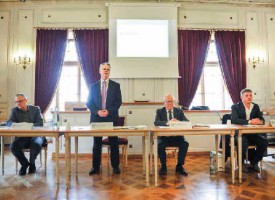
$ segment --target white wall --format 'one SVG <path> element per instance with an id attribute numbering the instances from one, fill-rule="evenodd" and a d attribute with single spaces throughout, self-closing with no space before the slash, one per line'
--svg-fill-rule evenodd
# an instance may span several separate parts
<path id="1" fill-rule="evenodd" d="M 13 63 L 13 60 L 16 53 L 21 50 L 35 52 L 36 27 L 78 28 L 93 27 L 108 27 L 108 18 L 107 7 L 100 1 L 97 3 L 86 1 L 74 1 L 64 2 L 42 1 L 34 2 L 28 1 L 25 3 L 8 3 L 0 2 L 0 85 L 0 111 L 2 110 L 0 117 L 5 117 L 8 113 L 13 104 L 13 95 L 19 92 L 23 92 L 28 95 L 30 103 L 34 103 L 34 61 L 28 68 L 24 70 Z M 265 57 L 264 64 L 257 65 L 255 69 L 248 63 L 247 68 L 248 85 L 254 92 L 255 100 L 263 108 L 275 108 L 275 17 L 275 8 L 255 6 L 241 6 L 214 4 L 192 4 L 182 3 L 178 11 L 178 28 L 213 29 L 246 29 L 246 38 L 247 54 L 252 48 L 261 51 Z M 136 99 L 147 99 L 153 102 L 161 102 L 165 93 L 173 93 L 177 99 L 177 79 L 170 79 L 152 78 L 150 79 L 117 79 L 116 81 L 120 82 L 124 102 L 132 102 Z M 133 108 L 126 107 L 122 108 L 121 113 L 124 114 L 130 109 L 134 110 L 138 117 L 133 118 L 133 122 L 139 123 L 139 120 L 153 121 L 151 114 L 154 108 L 148 110 L 143 106 L 138 106 Z M 204 147 L 196 141 L 190 138 L 192 145 Z M 209 116 L 201 115 L 196 120 L 204 119 Z M 147 119 L 142 117 L 147 115 Z"/>
<path id="2" fill-rule="evenodd" d="M 0 103 L 9 103 L 10 108 L 12 104 L 11 96 L 18 92 L 23 92 L 27 94 L 31 103 L 34 101 L 34 62 L 25 70 L 16 66 L 13 62 L 14 56 L 21 51 L 30 51 L 34 56 L 35 52 L 36 27 L 62 27 L 66 28 L 73 27 L 108 27 L 108 18 L 107 7 L 102 3 L 95 4 L 95 3 L 72 1 L 69 3 L 60 2 L 52 3 L 52 1 L 34 2 L 30 2 L 23 3 L 6 3 L 0 2 L 0 25 L 1 23 L 0 38 L 0 49 L 1 53 L 0 66 L 1 85 L 0 94 Z M 215 29 L 246 29 L 246 38 L 247 52 L 249 53 L 252 48 L 261 51 L 265 57 L 265 62 L 254 69 L 248 64 L 247 68 L 248 82 L 248 87 L 251 87 L 255 93 L 255 100 L 263 107 L 275 107 L 275 86 L 274 82 L 275 62 L 274 50 L 275 30 L 275 8 L 251 7 L 228 5 L 225 6 L 216 4 L 207 5 L 203 4 L 189 4 L 183 3 L 178 11 L 178 27 L 182 28 Z M 136 99 L 147 99 L 151 101 L 159 102 L 165 93 L 172 92 L 177 98 L 177 79 L 154 79 L 120 79 L 116 81 L 121 83 L 124 102 L 131 102 Z"/>

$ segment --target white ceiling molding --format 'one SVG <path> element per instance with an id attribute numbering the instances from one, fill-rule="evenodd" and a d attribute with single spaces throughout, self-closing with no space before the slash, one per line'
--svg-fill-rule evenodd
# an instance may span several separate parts
<path id="1" fill-rule="evenodd" d="M 258 4 L 271 5 L 275 5 L 275 0 L 122 0 L 124 1 L 120 0 L 75 0 L 75 2 L 81 2 L 79 1 L 88 2 L 96 2 L 101 3 L 103 2 L 108 3 L 121 2 L 126 3 L 143 2 L 143 3 L 147 2 L 156 3 L 156 2 L 161 3 L 165 3 L 170 2 L 170 3 L 174 2 L 187 3 L 200 3 L 209 4 L 213 3 L 222 4 Z M 0 0 L 0 2 L 45 2 L 47 1 L 52 2 L 64 2 L 69 0 Z M 74 2 L 74 0 L 70 0 L 70 2 Z"/>

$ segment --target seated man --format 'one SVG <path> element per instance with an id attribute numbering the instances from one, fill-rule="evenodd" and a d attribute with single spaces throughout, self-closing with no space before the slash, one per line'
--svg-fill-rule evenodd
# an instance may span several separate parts
<path id="1" fill-rule="evenodd" d="M 252 90 L 246 88 L 241 91 L 240 96 L 241 94 L 241 99 L 242 101 L 232 106 L 231 109 L 232 110 L 231 117 L 232 124 L 249 125 L 247 124 L 256 125 L 260 125 L 264 124 L 264 119 L 258 105 L 252 102 L 253 98 L 252 94 Z M 257 145 L 255 153 L 250 160 L 250 168 L 251 168 L 255 171 L 259 172 L 260 170 L 259 165 L 258 167 L 258 162 L 262 160 L 265 151 L 266 151 L 268 144 L 268 142 L 266 138 L 259 134 L 243 134 L 242 137 L 242 153 L 243 159 L 244 159 L 247 149 L 249 145 Z M 248 169 L 243 164 L 243 171 L 248 173 Z"/>
<path id="2" fill-rule="evenodd" d="M 185 159 L 188 149 L 189 144 L 185 139 L 183 136 L 176 136 L 166 137 L 163 136 L 158 138 L 158 153 L 160 160 L 161 164 L 161 168 L 159 172 L 160 177 L 161 176 L 167 174 L 166 157 L 166 152 L 165 150 L 167 146 L 175 146 L 179 147 L 178 158 L 178 160 L 176 168 L 176 173 L 186 176 L 188 175 L 188 173 L 183 167 Z M 185 116 L 182 109 L 176 108 L 174 106 L 174 99 L 172 95 L 168 94 L 169 95 L 166 95 L 164 99 L 164 103 L 165 107 L 161 108 L 156 111 L 155 123 L 154 121 L 155 126 L 168 126 L 171 120 L 172 121 L 188 121 L 188 120 Z"/>
<path id="3" fill-rule="evenodd" d="M 35 162 L 37 156 L 40 152 L 45 138 L 41 137 L 16 137 L 12 143 L 10 148 L 13 155 L 17 158 L 21 165 L 19 172 L 19 176 L 25 175 L 28 167 L 29 167 L 29 173 L 35 173 L 36 169 Z M 41 112 L 39 107 L 33 106 L 27 104 L 27 97 L 23 94 L 16 94 L 15 99 L 15 103 L 17 106 L 12 109 L 10 116 L 7 122 L 7 125 L 10 126 L 13 122 L 18 123 L 23 122 L 32 123 L 36 126 L 43 126 L 43 121 Z M 23 149 L 26 148 L 30 148 L 30 157 L 29 162 L 24 154 Z"/>

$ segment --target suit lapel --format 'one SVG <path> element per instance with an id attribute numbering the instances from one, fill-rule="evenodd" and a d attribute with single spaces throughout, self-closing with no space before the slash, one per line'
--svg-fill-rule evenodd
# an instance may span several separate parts
<path id="1" fill-rule="evenodd" d="M 167 111 L 165 107 L 164 107 L 162 111 L 162 116 L 164 121 L 168 121 L 167 115 Z"/>
<path id="2" fill-rule="evenodd" d="M 253 107 L 250 114 L 250 119 L 253 119 L 255 116 L 255 107 L 253 103 L 251 104 Z"/>
<path id="3" fill-rule="evenodd" d="M 176 108 L 174 106 L 173 111 L 173 117 L 177 119 L 178 119 L 178 113 Z"/>
<path id="4" fill-rule="evenodd" d="M 107 91 L 106 102 L 106 106 L 109 105 L 110 98 L 112 95 L 111 96 L 112 91 L 114 91 L 112 87 L 113 87 L 112 81 L 109 79 L 108 87 Z"/>
<path id="5" fill-rule="evenodd" d="M 102 105 L 101 91 L 101 81 L 99 80 L 96 85 L 96 89 L 95 94 L 98 94 L 97 99 L 97 101 L 99 105 L 98 107 L 102 107 L 101 103 Z"/>
<path id="6" fill-rule="evenodd" d="M 241 101 L 240 106 L 240 114 L 242 115 L 241 118 L 246 119 L 245 105 L 244 107 L 244 105 Z"/>

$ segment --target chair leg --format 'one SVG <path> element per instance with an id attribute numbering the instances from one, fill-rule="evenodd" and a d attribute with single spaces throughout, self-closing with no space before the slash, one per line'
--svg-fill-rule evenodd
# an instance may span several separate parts
<path id="1" fill-rule="evenodd" d="M 124 158 L 126 157 L 124 157 L 125 151 L 124 146 L 121 146 L 121 154 L 122 162 L 124 163 L 125 162 Z"/>
<path id="2" fill-rule="evenodd" d="M 178 151 L 178 149 L 176 149 L 174 150 L 175 158 L 175 164 L 177 165 Z"/>
<path id="3" fill-rule="evenodd" d="M 262 170 L 263 165 L 263 161 L 261 159 L 260 164 L 260 169 Z"/>
<path id="4" fill-rule="evenodd" d="M 15 158 L 15 169 L 17 175 L 18 173 L 18 160 L 19 159 Z"/>
<path id="5" fill-rule="evenodd" d="M 42 168 L 42 153 L 40 151 L 39 155 L 40 153 L 40 165 Z"/>
<path id="6" fill-rule="evenodd" d="M 108 159 L 108 164 L 110 164 L 110 146 L 107 147 Z"/>
<path id="7" fill-rule="evenodd" d="M 123 149 L 123 163 L 124 161 L 126 165 L 126 148 L 128 147 L 124 146 Z"/>
<path id="8" fill-rule="evenodd" d="M 246 151 L 246 161 L 245 161 L 247 165 L 248 163 L 248 148 Z"/>
<path id="9" fill-rule="evenodd" d="M 44 161 L 44 169 L 46 173 L 47 161 L 47 148 L 44 149 L 45 153 L 44 151 L 44 158 L 45 156 Z"/>
<path id="10" fill-rule="evenodd" d="M 125 164 L 127 167 L 128 163 L 128 145 L 126 145 L 125 150 Z"/>
<path id="11" fill-rule="evenodd" d="M 234 152 L 235 162 L 235 170 L 239 169 L 238 168 L 238 154 L 236 148 Z M 232 163 L 232 160 L 230 156 L 231 161 Z"/>

